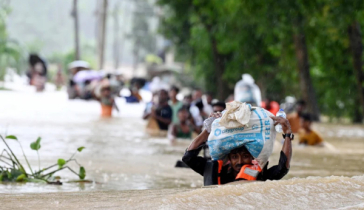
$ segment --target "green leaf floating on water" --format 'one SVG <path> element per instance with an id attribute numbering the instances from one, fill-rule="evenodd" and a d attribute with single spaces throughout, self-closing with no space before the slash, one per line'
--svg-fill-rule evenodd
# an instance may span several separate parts
<path id="1" fill-rule="evenodd" d="M 81 148 L 80 146 L 77 150 L 80 152 L 84 149 L 86 148 L 82 146 Z"/>
<path id="2" fill-rule="evenodd" d="M 10 136 L 6 136 L 6 139 L 18 140 L 16 136 L 12 135 L 8 135 Z"/>
<path id="3" fill-rule="evenodd" d="M 81 166 L 79 172 L 79 177 L 82 181 L 84 179 L 86 175 L 86 171 L 85 171 L 84 167 Z"/>
<path id="4" fill-rule="evenodd" d="M 34 150 L 38 151 L 41 147 L 40 143 L 41 139 L 39 136 L 38 139 L 34 142 L 31 143 L 30 146 L 31 149 Z"/>
<path id="5" fill-rule="evenodd" d="M 67 162 L 63 159 L 58 159 L 57 164 L 58 162 L 59 168 L 62 168 L 66 163 Z"/>
<path id="6" fill-rule="evenodd" d="M 24 181 L 24 180 L 26 177 L 26 175 L 24 174 L 20 174 L 22 175 L 19 175 L 16 179 L 17 182 Z"/>

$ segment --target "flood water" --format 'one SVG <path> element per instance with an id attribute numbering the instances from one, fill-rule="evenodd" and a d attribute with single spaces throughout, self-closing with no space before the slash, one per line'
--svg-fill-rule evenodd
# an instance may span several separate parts
<path id="1" fill-rule="evenodd" d="M 81 145 L 87 148 L 76 156 L 77 161 L 85 167 L 87 174 L 86 179 L 94 182 L 81 184 L 66 182 L 78 179 L 73 173 L 62 171 L 56 174 L 62 177 L 63 185 L 59 186 L 29 183 L 23 184 L 0 184 L 0 193 L 6 193 L 2 199 L 17 200 L 11 195 L 21 194 L 31 207 L 42 207 L 39 202 L 31 202 L 38 199 L 53 202 L 55 197 L 59 198 L 57 205 L 61 205 L 63 201 L 77 199 L 84 202 L 82 207 L 107 207 L 116 208 L 122 205 L 126 208 L 191 209 L 197 208 L 204 209 L 220 208 L 241 209 L 268 208 L 277 209 L 308 208 L 321 209 L 342 208 L 364 208 L 364 127 L 357 125 L 343 125 L 315 124 L 314 128 L 321 133 L 328 145 L 323 148 L 298 147 L 296 140 L 293 149 L 293 158 L 289 173 L 282 181 L 257 182 L 208 188 L 202 188 L 202 177 L 189 169 L 174 168 L 176 161 L 180 159 L 190 141 L 179 141 L 173 146 L 164 138 L 151 138 L 144 133 L 145 123 L 141 118 L 145 104 L 131 105 L 125 104 L 121 98 L 117 100 L 121 112 L 110 119 L 100 119 L 100 108 L 98 103 L 94 101 L 68 100 L 65 92 L 55 92 L 35 93 L 31 91 L 0 91 L 0 134 L 16 135 L 23 146 L 33 168 L 38 169 L 37 153 L 29 148 L 29 144 L 38 137 L 42 137 L 40 153 L 42 168 L 55 163 L 60 158 L 68 159 Z M 278 138 L 269 164 L 278 163 L 279 153 L 281 146 Z M 16 141 L 8 141 L 17 155 L 21 156 L 21 151 Z M 76 208 L 77 204 L 68 201 L 63 203 L 62 207 Z M 74 169 L 78 171 L 77 165 L 71 164 Z M 90 202 L 92 198 L 100 200 Z M 20 208 L 20 204 L 13 204 Z M 0 144 L 1 151 L 4 145 Z"/>

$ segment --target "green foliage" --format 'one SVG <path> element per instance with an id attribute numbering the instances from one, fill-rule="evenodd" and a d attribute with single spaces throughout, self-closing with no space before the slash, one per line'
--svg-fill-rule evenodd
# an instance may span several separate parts
<path id="1" fill-rule="evenodd" d="M 58 159 L 57 163 L 58 163 L 59 168 L 62 168 L 66 163 L 67 162 L 63 159 Z"/>
<path id="2" fill-rule="evenodd" d="M 79 177 L 82 181 L 84 179 L 86 175 L 86 171 L 85 171 L 84 167 L 81 166 L 79 170 Z"/>
<path id="3" fill-rule="evenodd" d="M 10 135 L 5 137 L 6 139 L 10 139 L 17 140 L 17 137 L 13 135 Z"/>
<path id="4" fill-rule="evenodd" d="M 248 73 L 252 75 L 261 89 L 263 96 L 270 96 L 273 100 L 282 101 L 286 95 L 292 95 L 299 99 L 303 96 L 300 90 L 296 56 L 293 35 L 299 33 L 305 35 L 307 48 L 309 55 L 310 73 L 319 103 L 319 107 L 321 112 L 332 117 L 349 117 L 353 119 L 360 111 L 359 94 L 355 85 L 355 75 L 353 71 L 353 64 L 347 28 L 354 21 L 358 21 L 363 29 L 364 25 L 364 1 L 326 0 L 311 1 L 299 0 L 295 1 L 277 0 L 243 0 L 239 1 L 233 0 L 157 0 L 158 5 L 164 9 L 160 28 L 160 32 L 175 44 L 178 59 L 191 66 L 191 70 L 197 79 L 204 79 L 204 88 L 215 93 L 222 88 L 217 85 L 219 80 L 223 80 L 231 93 L 236 82 L 241 79 L 242 73 Z M 223 65 L 223 76 L 218 78 L 216 68 L 219 63 Z"/>
<path id="5" fill-rule="evenodd" d="M 50 180 L 53 180 L 52 176 L 57 172 L 66 169 L 77 175 L 80 179 L 84 179 L 86 175 L 86 171 L 83 166 L 79 165 L 77 161 L 73 158 L 76 153 L 73 154 L 68 160 L 62 159 L 58 159 L 57 163 L 48 167 L 47 167 L 35 172 L 34 173 L 29 163 L 27 158 L 24 153 L 22 146 L 18 140 L 16 136 L 12 135 L 6 136 L 5 140 L 0 134 L 0 138 L 8 149 L 4 149 L 0 155 L 0 181 L 14 181 L 18 182 L 27 181 L 41 183 L 50 183 Z M 22 150 L 25 159 L 31 172 L 32 173 L 27 173 L 23 166 L 18 159 L 6 142 L 6 140 L 14 140 L 18 142 Z M 41 139 L 40 137 L 35 141 L 30 144 L 31 149 L 37 151 L 39 162 L 39 151 L 41 147 L 40 143 Z M 66 164 L 72 161 L 75 162 L 80 168 L 79 173 L 77 173 L 69 167 Z M 86 147 L 79 147 L 76 152 L 80 152 Z M 58 166 L 57 170 L 54 168 Z"/>
<path id="6" fill-rule="evenodd" d="M 6 18 L 10 12 L 9 2 L 7 1 L 0 1 L 0 80 L 3 80 L 6 73 L 6 68 L 11 67 L 15 68 L 20 66 L 19 65 L 20 61 L 22 57 L 22 54 L 19 46 L 17 42 L 8 38 L 6 27 Z"/>
<path id="7" fill-rule="evenodd" d="M 31 143 L 30 146 L 31 149 L 34 150 L 38 151 L 41 147 L 40 143 L 41 139 L 39 136 L 38 139 L 34 142 Z"/>
<path id="8" fill-rule="evenodd" d="M 156 37 L 151 30 L 148 21 L 149 19 L 153 18 L 154 14 L 152 5 L 150 4 L 148 0 L 137 0 L 133 2 L 135 3 L 138 10 L 134 11 L 133 16 L 133 25 L 131 30 L 131 34 L 127 36 L 133 43 L 133 52 L 135 59 L 139 59 L 136 62 L 143 60 L 146 55 L 150 53 L 155 53 L 156 49 Z"/>

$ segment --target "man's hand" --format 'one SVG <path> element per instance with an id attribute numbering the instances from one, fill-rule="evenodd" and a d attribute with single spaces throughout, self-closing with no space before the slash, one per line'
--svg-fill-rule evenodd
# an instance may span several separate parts
<path id="1" fill-rule="evenodd" d="M 209 133 L 211 132 L 211 126 L 214 120 L 221 117 L 223 115 L 219 112 L 215 113 L 211 113 L 208 119 L 205 120 L 203 124 L 206 131 Z"/>
<path id="2" fill-rule="evenodd" d="M 290 124 L 288 120 L 282 117 L 270 116 L 275 122 L 274 125 L 275 127 L 278 123 L 279 124 L 282 126 L 283 133 L 287 134 L 288 133 L 292 133 Z"/>
<path id="3" fill-rule="evenodd" d="M 156 113 L 156 109 L 154 108 L 152 108 L 150 115 L 152 118 L 156 118 L 157 114 Z"/>

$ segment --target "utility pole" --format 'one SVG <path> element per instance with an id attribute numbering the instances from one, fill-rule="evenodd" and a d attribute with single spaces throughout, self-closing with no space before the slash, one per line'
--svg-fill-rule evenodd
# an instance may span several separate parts
<path id="1" fill-rule="evenodd" d="M 100 4 L 98 6 L 98 11 L 101 6 L 101 12 L 98 12 L 98 21 L 99 25 L 98 30 L 98 57 L 99 69 L 102 69 L 104 65 L 104 61 L 106 33 L 107 14 L 107 10 L 108 0 L 99 0 Z"/>
<path id="2" fill-rule="evenodd" d="M 120 54 L 119 43 L 119 9 L 119 5 L 118 1 L 115 5 L 113 13 L 114 23 L 114 37 L 113 44 L 114 62 L 114 68 L 117 69 L 119 65 Z"/>
<path id="3" fill-rule="evenodd" d="M 80 60 L 80 56 L 79 39 L 79 31 L 78 16 L 78 12 L 77 8 L 78 0 L 73 0 L 73 10 L 71 14 L 74 19 L 74 23 L 75 41 L 75 60 Z"/>

